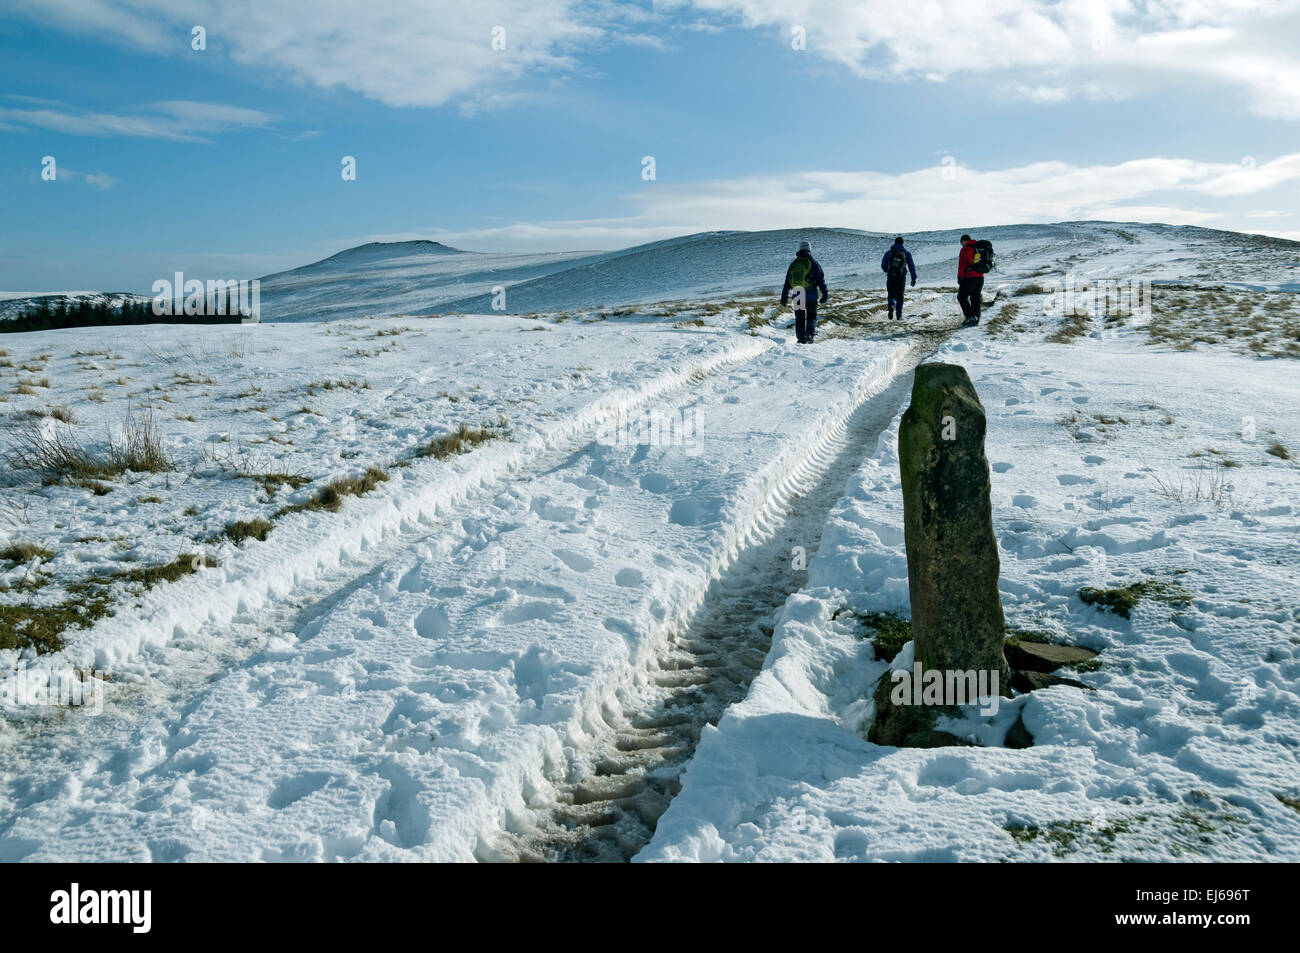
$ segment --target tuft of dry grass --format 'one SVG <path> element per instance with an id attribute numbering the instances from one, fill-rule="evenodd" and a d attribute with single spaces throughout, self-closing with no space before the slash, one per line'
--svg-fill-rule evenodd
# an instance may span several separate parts
<path id="1" fill-rule="evenodd" d="M 65 405 L 54 405 L 44 408 L 31 408 L 21 412 L 21 416 L 31 419 L 38 420 L 48 417 L 67 424 L 76 424 L 78 421 L 73 411 Z"/>
<path id="2" fill-rule="evenodd" d="M 1020 314 L 1020 307 L 1018 303 L 1009 302 L 1001 306 L 990 320 L 985 323 L 985 330 L 987 334 L 996 336 L 1012 329 Z"/>
<path id="3" fill-rule="evenodd" d="M 321 511 L 336 512 L 342 505 L 344 499 L 350 496 L 361 496 L 375 489 L 379 484 L 388 480 L 389 476 L 384 470 L 376 466 L 372 466 L 359 476 L 340 478 L 324 486 L 308 500 L 283 507 L 274 515 L 278 518 L 283 515 L 304 511 Z"/>
<path id="4" fill-rule="evenodd" d="M 1272 440 L 1266 451 L 1269 454 L 1283 460 L 1288 460 L 1292 459 L 1292 455 L 1286 446 L 1277 440 Z"/>
<path id="5" fill-rule="evenodd" d="M 496 434 L 490 430 L 482 428 L 472 428 L 463 422 L 455 431 L 432 439 L 417 451 L 417 456 L 444 459 L 457 454 L 466 453 L 475 446 L 494 438 Z"/>
<path id="6" fill-rule="evenodd" d="M 349 391 L 370 389 L 371 385 L 367 379 L 342 379 L 340 380 L 327 380 L 311 383 L 306 388 L 307 395 L 314 396 L 320 391 L 344 390 Z"/>
<path id="7" fill-rule="evenodd" d="M 156 473 L 176 469 L 162 443 L 161 435 L 150 410 L 137 415 L 128 409 L 119 432 L 110 435 L 102 449 L 87 448 L 68 426 L 50 427 L 29 417 L 7 422 L 4 429 L 7 440 L 7 462 L 12 469 L 39 472 L 54 477 L 69 477 L 86 480 L 108 479 L 129 471 Z"/>
<path id="8" fill-rule="evenodd" d="M 112 487 L 104 483 L 90 479 L 74 478 L 67 481 L 72 485 L 80 487 L 89 490 L 97 496 L 101 496 L 106 495 L 112 491 Z"/>
<path id="9" fill-rule="evenodd" d="M 1228 476 L 1222 469 L 1198 468 L 1189 472 L 1182 472 L 1175 478 L 1152 477 L 1157 493 L 1169 501 L 1183 504 L 1210 503 L 1219 509 L 1232 503 L 1232 489 L 1229 483 Z"/>
<path id="10" fill-rule="evenodd" d="M 53 558 L 54 553 L 44 547 L 33 543 L 18 542 L 7 545 L 0 551 L 0 561 L 6 561 L 18 564 L 25 564 L 38 556 L 44 561 Z"/>
<path id="11" fill-rule="evenodd" d="M 1082 431 L 1095 428 L 1100 435 L 1108 437 L 1114 436 L 1113 427 L 1130 425 L 1130 420 L 1123 416 L 1098 412 L 1084 414 L 1076 409 L 1058 419 L 1057 423 L 1068 431 L 1072 439 L 1077 441 L 1087 439 Z"/>
<path id="12" fill-rule="evenodd" d="M 212 540 L 227 539 L 236 544 L 250 538 L 259 541 L 264 541 L 274 527 L 273 523 L 265 519 L 255 518 L 256 519 L 235 521 L 229 524 Z"/>
<path id="13" fill-rule="evenodd" d="M 279 488 L 286 485 L 293 489 L 298 489 L 312 482 L 311 478 L 301 474 L 297 474 L 280 471 L 270 472 L 236 472 L 236 478 L 248 479 L 257 483 L 262 486 L 269 496 L 274 496 Z"/>
<path id="14" fill-rule="evenodd" d="M 1066 315 L 1061 324 L 1046 338 L 1047 342 L 1064 344 L 1069 343 L 1075 339 L 1090 335 L 1092 316 L 1087 310 L 1076 309 L 1071 313 Z"/>

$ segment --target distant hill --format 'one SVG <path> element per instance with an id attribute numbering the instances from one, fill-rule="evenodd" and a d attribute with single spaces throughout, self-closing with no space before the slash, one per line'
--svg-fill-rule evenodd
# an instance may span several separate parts
<path id="1" fill-rule="evenodd" d="M 415 256 L 436 256 L 463 255 L 469 253 L 435 241 L 423 240 L 412 240 L 399 242 L 372 242 L 346 249 L 319 261 L 288 271 L 265 276 L 260 280 L 267 282 L 288 275 L 301 275 L 354 269 L 367 266 L 385 267 Z"/>
<path id="2" fill-rule="evenodd" d="M 296 269 L 269 275 L 261 279 L 262 320 L 321 320 L 393 313 L 422 314 L 441 309 L 445 302 L 475 296 L 487 297 L 494 285 L 508 286 L 557 271 L 590 253 L 501 254 L 466 252 L 430 240 L 388 243 L 368 243 Z"/>

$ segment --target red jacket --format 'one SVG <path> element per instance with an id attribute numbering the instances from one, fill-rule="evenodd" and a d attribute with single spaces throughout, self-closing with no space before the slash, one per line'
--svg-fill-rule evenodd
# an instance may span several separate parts
<path id="1" fill-rule="evenodd" d="M 975 255 L 974 240 L 964 242 L 959 256 L 958 275 L 959 280 L 965 278 L 980 278 L 985 277 L 983 273 L 972 270 L 971 266 Z"/>

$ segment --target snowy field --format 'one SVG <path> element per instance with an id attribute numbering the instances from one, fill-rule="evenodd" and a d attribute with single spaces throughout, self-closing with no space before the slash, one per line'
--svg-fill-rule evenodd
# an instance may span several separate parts
<path id="1" fill-rule="evenodd" d="M 673 636 L 720 599 L 716 584 L 754 544 L 780 538 L 790 513 L 823 526 L 806 567 L 747 582 L 785 603 L 758 642 L 762 671 L 701 740 L 641 860 L 1300 859 L 1300 578 L 1300 392 L 1297 245 L 1191 229 L 1086 224 L 992 229 L 1002 260 L 983 327 L 962 331 L 949 284 L 956 232 L 917 237 L 913 247 L 922 274 L 903 325 L 884 320 L 875 237 L 840 232 L 823 259 L 833 291 L 816 346 L 796 347 L 766 288 L 788 259 L 783 233 L 726 233 L 674 242 L 730 263 L 710 278 L 721 294 L 662 293 L 660 258 L 681 253 L 673 241 L 581 262 L 565 300 L 565 256 L 513 262 L 538 315 L 397 316 L 207 328 L 110 328 L 0 336 L 0 420 L 9 458 L 0 523 L 0 860 L 502 860 L 586 777 L 601 770 L 593 751 L 649 693 Z M 989 414 L 988 450 L 1008 624 L 1101 653 L 1078 677 L 1095 691 L 1055 687 L 1006 701 L 998 715 L 944 724 L 973 745 L 912 751 L 867 743 L 873 684 L 891 665 L 877 660 L 860 615 L 909 612 L 895 443 L 902 383 L 920 357 L 966 365 Z M 408 310 L 428 267 L 438 269 L 442 301 L 462 279 L 477 290 L 496 279 L 480 256 L 425 249 L 409 274 L 368 246 L 280 279 L 302 305 L 347 315 Z M 157 472 L 84 470 L 59 476 L 14 467 L 13 447 L 63 447 L 101 464 L 134 436 L 163 454 Z M 1097 281 L 1157 280 L 1151 312 L 1098 315 L 1060 303 L 1051 286 L 1068 274 Z M 1081 602 L 1078 590 L 1146 584 L 1130 618 Z M 27 705 L 31 687 L 70 680 L 94 696 L 81 706 Z M 817 485 L 830 444 L 858 456 L 823 509 Z M 884 428 L 861 447 L 843 441 L 846 422 L 870 409 Z M 1036 740 L 1025 750 L 1000 747 L 1018 717 Z"/>
<path id="2" fill-rule="evenodd" d="M 908 611 L 895 426 L 853 480 L 810 567 L 808 584 L 781 612 L 768 664 L 745 699 L 702 739 L 683 786 L 641 860 L 1300 860 L 1300 815 L 1279 798 L 1295 798 L 1300 777 L 1300 468 L 1267 452 L 1273 441 L 1300 447 L 1300 396 L 1294 364 L 1224 355 L 1160 352 L 1128 340 L 1085 339 L 1074 345 L 1006 343 L 975 336 L 946 346 L 935 358 L 967 366 L 990 416 L 987 442 L 1007 625 L 1101 652 L 1096 670 L 1073 675 L 1097 691 L 1053 687 L 1011 700 L 995 718 L 940 725 L 985 747 L 893 749 L 867 743 L 871 686 L 891 665 L 876 659 L 856 614 Z M 1139 603 L 1129 619 L 1079 601 L 1081 587 L 1116 588 L 1145 579 L 1168 580 L 1175 588 Z M 1021 713 L 1036 745 L 1026 750 L 999 749 L 1003 734 Z M 1254 416 L 1257 432 L 1243 439 L 1242 416 Z M 891 667 L 911 668 L 906 648 Z"/>

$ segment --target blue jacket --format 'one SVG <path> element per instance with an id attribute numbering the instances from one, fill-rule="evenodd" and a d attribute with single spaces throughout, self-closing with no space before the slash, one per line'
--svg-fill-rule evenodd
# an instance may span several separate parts
<path id="1" fill-rule="evenodd" d="M 888 273 L 890 260 L 893 254 L 894 248 L 903 248 L 901 244 L 895 243 L 883 256 L 881 265 L 882 271 Z M 916 271 L 912 256 L 905 248 L 903 249 L 906 257 L 906 265 L 910 272 L 912 282 L 916 281 Z"/>
<path id="2" fill-rule="evenodd" d="M 819 289 L 822 297 L 827 298 L 828 292 L 822 268 L 811 256 L 810 252 L 800 251 L 795 257 L 805 257 L 811 261 L 812 267 L 810 278 L 813 289 Z M 788 297 L 791 290 L 790 277 L 790 267 L 788 267 L 781 295 L 781 303 L 784 307 L 788 302 Z"/>

